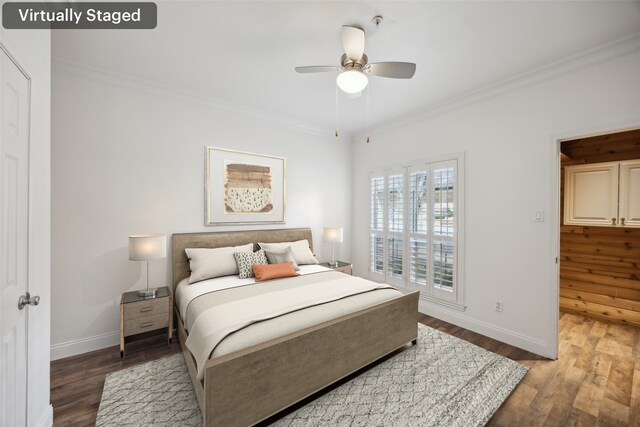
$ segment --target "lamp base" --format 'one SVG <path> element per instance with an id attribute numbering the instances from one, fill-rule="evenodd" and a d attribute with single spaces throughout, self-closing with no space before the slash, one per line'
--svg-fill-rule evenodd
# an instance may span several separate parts
<path id="1" fill-rule="evenodd" d="M 339 262 L 337 260 L 335 261 L 330 261 L 329 263 L 330 267 L 335 268 L 337 268 L 339 266 Z"/>
<path id="2" fill-rule="evenodd" d="M 147 289 L 139 290 L 138 293 L 139 296 L 146 298 L 155 298 L 155 297 L 157 293 L 157 288 L 149 288 Z"/>

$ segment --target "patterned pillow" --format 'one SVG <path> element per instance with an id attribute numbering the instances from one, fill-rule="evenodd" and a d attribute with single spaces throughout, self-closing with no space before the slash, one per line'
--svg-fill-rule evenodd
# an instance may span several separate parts
<path id="1" fill-rule="evenodd" d="M 238 252 L 234 253 L 234 257 L 236 261 L 238 267 L 239 273 L 239 278 L 243 279 L 244 278 L 254 277 L 254 273 L 252 269 L 252 265 L 257 264 L 263 265 L 268 263 L 264 250 L 261 249 L 256 252 Z"/>
<path id="2" fill-rule="evenodd" d="M 292 254 L 291 247 L 287 247 L 285 250 L 279 251 L 269 251 L 265 250 L 266 256 L 270 264 L 281 264 L 291 262 L 293 263 L 293 267 L 295 271 L 299 271 L 300 269 L 298 265 L 294 259 Z"/>

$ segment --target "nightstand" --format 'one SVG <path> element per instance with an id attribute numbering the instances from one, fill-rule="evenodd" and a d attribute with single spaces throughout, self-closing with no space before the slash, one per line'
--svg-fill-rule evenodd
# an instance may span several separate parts
<path id="1" fill-rule="evenodd" d="M 173 320 L 172 311 L 173 297 L 168 287 L 158 288 L 155 298 L 146 298 L 138 295 L 138 291 L 127 292 L 122 294 L 120 306 L 120 355 L 124 358 L 125 346 L 125 340 L 129 337 L 160 329 L 167 329 L 168 342 L 171 346 L 172 338 L 172 324 Z"/>
<path id="2" fill-rule="evenodd" d="M 340 261 L 338 261 L 338 265 L 334 267 L 333 263 L 326 262 L 324 263 L 320 263 L 319 265 L 330 268 L 337 271 L 347 274 L 351 275 L 352 273 L 352 265 L 353 264 Z"/>

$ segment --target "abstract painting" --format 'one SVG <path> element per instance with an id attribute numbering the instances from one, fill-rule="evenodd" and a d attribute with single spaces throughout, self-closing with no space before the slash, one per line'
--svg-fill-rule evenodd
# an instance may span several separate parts
<path id="1" fill-rule="evenodd" d="M 205 225 L 249 224 L 260 223 L 285 223 L 285 159 L 273 156 L 235 151 L 211 147 L 206 147 L 205 218 Z"/>
<path id="2" fill-rule="evenodd" d="M 228 213 L 267 213 L 273 211 L 271 180 L 271 167 L 267 165 L 248 164 L 238 163 L 227 163 L 225 166 L 225 211 Z"/>

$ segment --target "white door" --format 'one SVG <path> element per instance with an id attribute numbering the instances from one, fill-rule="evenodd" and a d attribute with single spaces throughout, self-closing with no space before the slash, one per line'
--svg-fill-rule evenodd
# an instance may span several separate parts
<path id="1" fill-rule="evenodd" d="M 0 312 L 0 426 L 22 426 L 26 424 L 27 346 L 27 310 L 18 308 L 18 299 L 28 291 L 28 217 L 29 143 L 29 115 L 30 107 L 29 80 L 3 50 L 0 48 Z"/>
<path id="2" fill-rule="evenodd" d="M 619 211 L 619 219 L 620 225 L 628 227 L 640 227 L 640 160 L 635 160 L 631 161 L 625 161 L 620 163 L 620 188 Z"/>
<path id="3" fill-rule="evenodd" d="M 588 225 L 614 226 L 618 225 L 618 161 L 609 163 L 604 163 L 570 166 L 565 167 L 564 202 L 564 225 Z"/>

